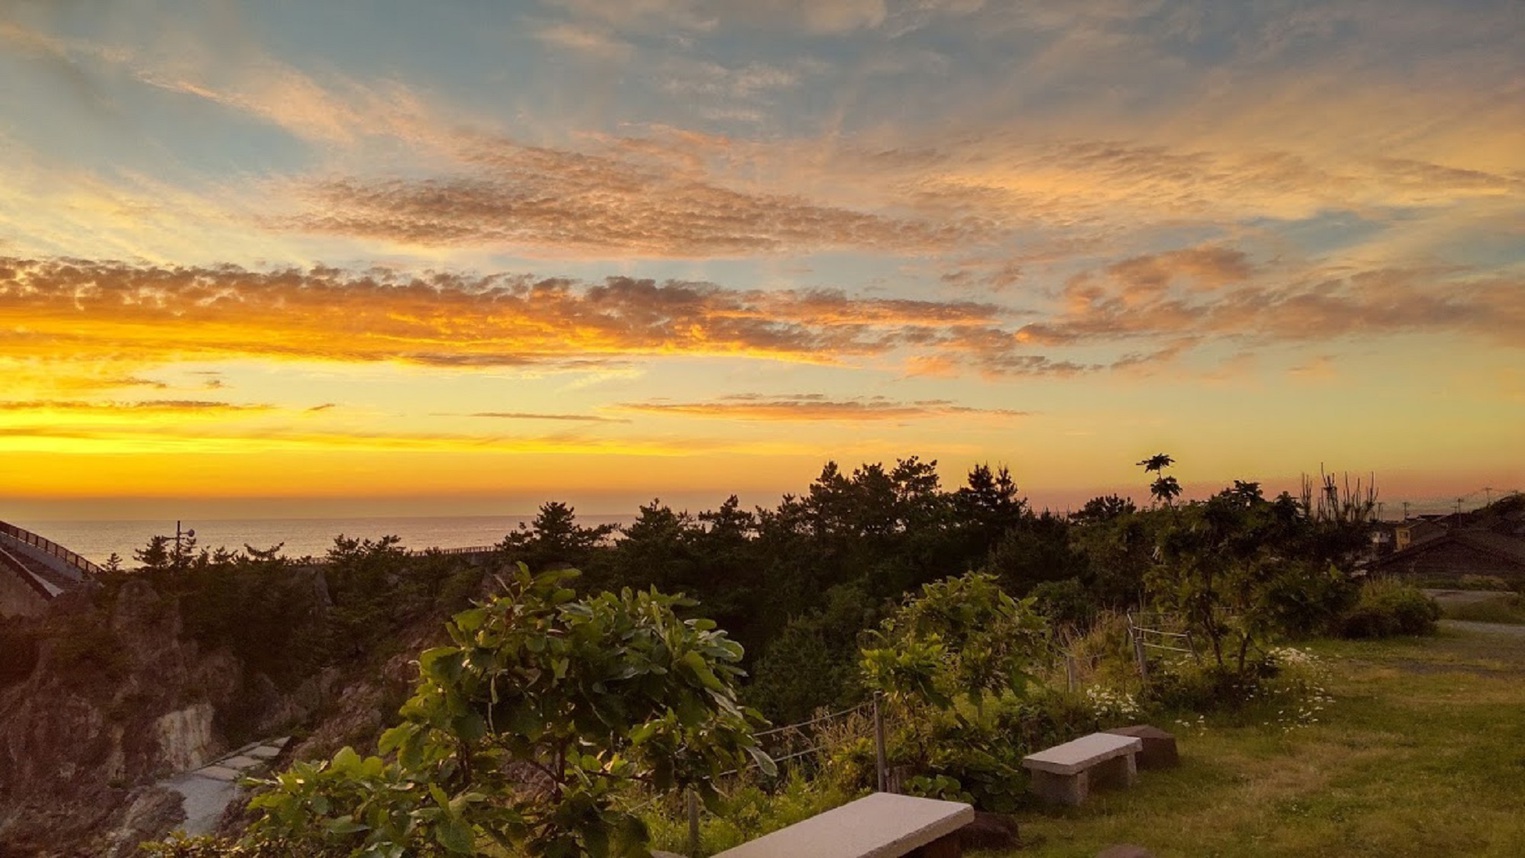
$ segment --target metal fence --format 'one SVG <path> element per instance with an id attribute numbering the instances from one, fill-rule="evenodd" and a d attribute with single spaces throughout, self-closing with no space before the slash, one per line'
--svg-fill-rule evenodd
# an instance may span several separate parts
<path id="1" fill-rule="evenodd" d="M 102 574 L 102 568 L 88 559 L 28 530 L 0 521 L 0 536 L 31 547 L 35 550 L 61 561 L 83 579 Z"/>

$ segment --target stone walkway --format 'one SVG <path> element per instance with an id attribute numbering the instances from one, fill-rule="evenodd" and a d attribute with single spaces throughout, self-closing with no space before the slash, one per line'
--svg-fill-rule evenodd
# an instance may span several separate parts
<path id="1" fill-rule="evenodd" d="M 210 834 L 225 810 L 239 793 L 238 781 L 244 777 L 262 774 L 270 761 L 278 755 L 290 739 L 284 737 L 250 744 L 194 770 L 178 774 L 158 784 L 182 795 L 186 819 L 181 827 L 189 836 Z"/>

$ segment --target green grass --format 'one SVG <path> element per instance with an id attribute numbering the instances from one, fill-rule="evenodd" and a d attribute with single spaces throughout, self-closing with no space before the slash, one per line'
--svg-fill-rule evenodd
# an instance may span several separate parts
<path id="1" fill-rule="evenodd" d="M 1497 597 L 1468 603 L 1442 603 L 1444 615 L 1448 619 L 1521 625 L 1525 623 L 1525 597 L 1514 593 L 1499 593 Z"/>
<path id="2" fill-rule="evenodd" d="M 1183 764 L 1174 770 L 1142 772 L 1134 789 L 1096 792 L 1085 807 L 1034 810 L 1020 815 L 1024 847 L 1010 856 L 1091 856 L 1110 843 L 1135 843 L 1163 856 L 1525 856 L 1525 644 L 1525 637 L 1449 630 L 1434 638 L 1370 642 L 1320 642 L 1313 646 L 1334 671 L 1327 687 L 1336 699 L 1318 723 L 1284 732 L 1272 727 L 1208 725 L 1205 730 L 1176 730 Z"/>

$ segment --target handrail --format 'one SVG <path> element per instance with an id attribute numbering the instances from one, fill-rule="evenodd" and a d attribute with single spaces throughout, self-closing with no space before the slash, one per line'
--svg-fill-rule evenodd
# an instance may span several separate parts
<path id="1" fill-rule="evenodd" d="M 0 533 L 61 560 L 74 569 L 89 576 L 100 576 L 104 571 L 101 567 L 86 558 L 28 530 L 0 521 Z"/>
<path id="2" fill-rule="evenodd" d="M 424 549 L 412 549 L 408 551 L 409 556 L 423 556 L 431 554 L 448 555 L 479 554 L 491 553 L 497 550 L 497 546 L 467 546 L 469 547 L 446 548 L 433 547 Z"/>

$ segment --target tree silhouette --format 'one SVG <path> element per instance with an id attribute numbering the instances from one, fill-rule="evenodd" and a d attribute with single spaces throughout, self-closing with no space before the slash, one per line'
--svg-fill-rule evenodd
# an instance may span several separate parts
<path id="1" fill-rule="evenodd" d="M 1136 463 L 1145 469 L 1146 473 L 1154 472 L 1160 475 L 1150 484 L 1150 491 L 1156 502 L 1170 506 L 1173 502 L 1182 492 L 1182 488 L 1174 476 L 1164 476 L 1164 469 L 1176 463 L 1168 454 L 1160 453 Z"/>

